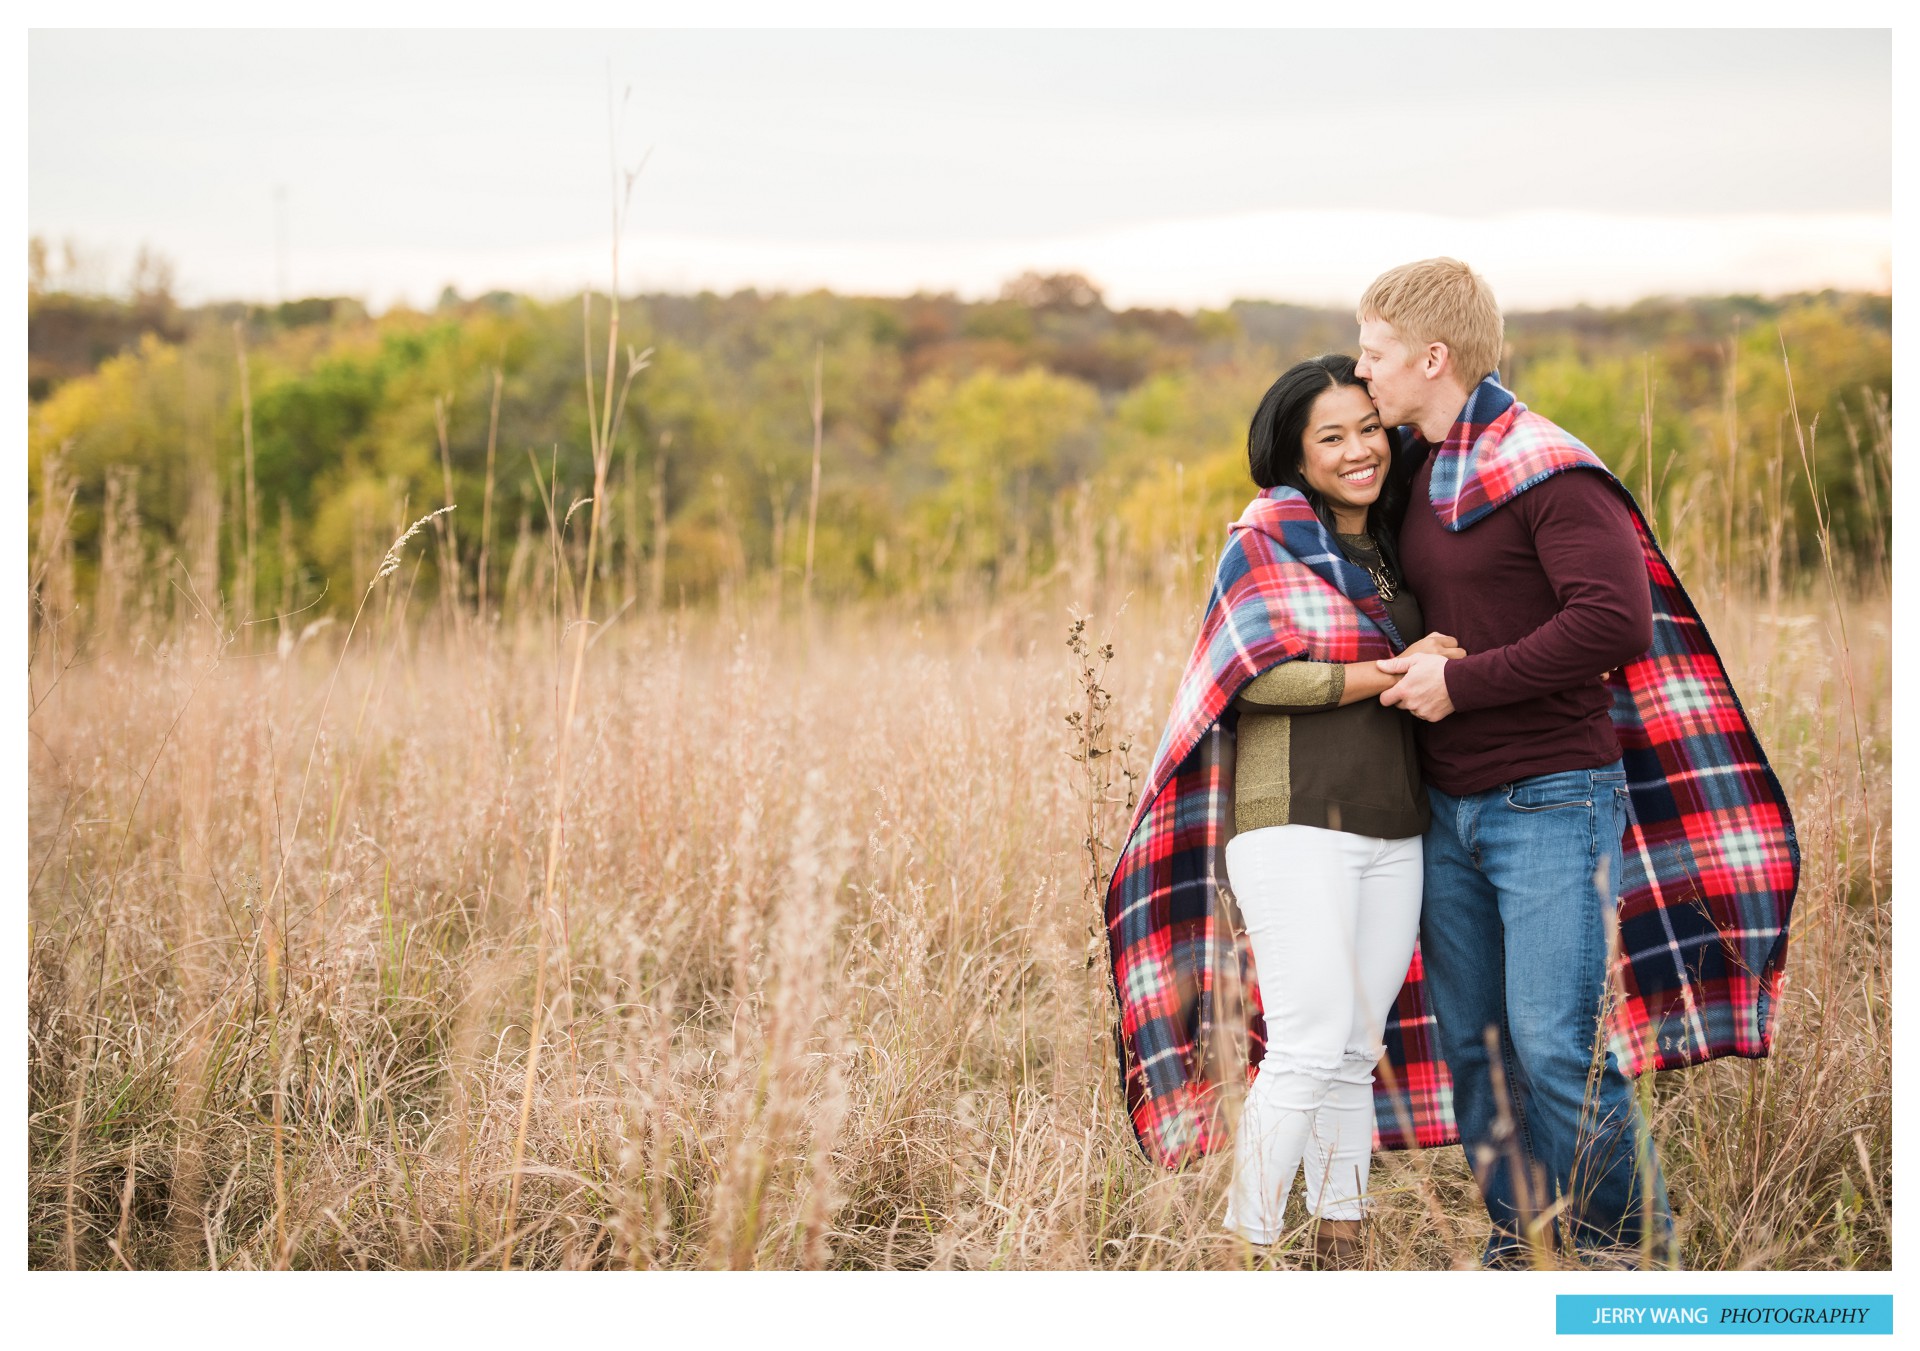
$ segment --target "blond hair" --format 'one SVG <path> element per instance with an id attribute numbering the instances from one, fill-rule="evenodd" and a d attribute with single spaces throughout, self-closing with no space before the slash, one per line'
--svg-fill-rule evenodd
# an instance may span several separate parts
<path id="1" fill-rule="evenodd" d="M 1504 328 L 1501 312 L 1487 283 L 1465 263 L 1449 257 L 1438 257 L 1394 267 L 1373 281 L 1361 298 L 1355 314 L 1360 323 L 1375 319 L 1391 324 L 1404 343 L 1413 350 L 1438 341 L 1448 348 L 1455 371 L 1468 390 L 1497 368 L 1503 350 Z"/>

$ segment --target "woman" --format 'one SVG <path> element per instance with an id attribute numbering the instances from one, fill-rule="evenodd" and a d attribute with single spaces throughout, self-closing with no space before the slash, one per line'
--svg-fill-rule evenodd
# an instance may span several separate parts
<path id="1" fill-rule="evenodd" d="M 1248 1092 L 1239 1129 L 1227 1226 L 1257 1244 L 1278 1239 L 1288 1190 L 1304 1159 L 1307 1208 L 1319 1219 L 1315 1241 L 1324 1260 L 1352 1260 L 1361 1248 L 1362 1197 L 1373 1135 L 1373 1075 L 1388 1009 L 1405 980 L 1417 936 L 1427 805 L 1420 781 L 1411 718 L 1377 699 L 1396 680 L 1371 661 L 1333 662 L 1299 659 L 1274 666 L 1239 691 L 1233 836 L 1226 850 L 1226 871 L 1252 947 L 1267 1031 L 1267 1049 Z M 1418 602 L 1398 570 L 1394 538 L 1410 475 L 1394 461 L 1390 437 L 1347 356 L 1328 356 L 1300 363 L 1275 382 L 1259 406 L 1249 432 L 1249 468 L 1266 501 L 1303 500 L 1347 561 L 1365 572 L 1399 635 L 1423 632 Z M 1464 656 L 1450 636 L 1431 632 L 1402 650 Z"/>
<path id="2" fill-rule="evenodd" d="M 1265 1028 L 1265 1048 L 1240 1118 L 1227 1226 L 1257 1245 L 1279 1239 L 1286 1199 L 1301 1165 L 1322 1262 L 1345 1265 L 1360 1253 L 1364 1184 L 1374 1131 L 1373 1076 L 1388 1011 L 1408 974 L 1417 932 L 1426 810 L 1409 717 L 1377 700 L 1395 682 L 1374 661 L 1400 651 L 1464 656 L 1449 635 L 1422 633 L 1418 604 L 1399 572 L 1393 538 L 1410 477 L 1349 358 L 1329 355 L 1294 365 L 1266 393 L 1248 431 L 1249 470 L 1261 491 L 1231 529 L 1202 631 L 1107 896 L 1127 1095 L 1136 1130 L 1149 1153 L 1172 1164 L 1211 1147 L 1220 1134 L 1211 1090 L 1221 1074 L 1214 974 L 1222 927 L 1213 916 L 1218 843 L 1227 837 L 1223 867 L 1242 918 Z M 1216 803 L 1231 784 L 1231 826 Z"/>

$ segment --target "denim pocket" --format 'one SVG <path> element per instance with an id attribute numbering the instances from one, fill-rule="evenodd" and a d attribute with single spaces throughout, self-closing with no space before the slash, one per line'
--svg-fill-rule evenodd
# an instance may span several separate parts
<path id="1" fill-rule="evenodd" d="M 1519 812 L 1542 812 L 1573 808 L 1591 808 L 1593 801 L 1593 776 L 1584 770 L 1538 776 L 1509 783 L 1505 790 L 1506 805 Z"/>

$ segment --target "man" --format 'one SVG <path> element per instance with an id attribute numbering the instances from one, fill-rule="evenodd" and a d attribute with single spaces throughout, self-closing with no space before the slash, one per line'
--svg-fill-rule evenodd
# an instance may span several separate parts
<path id="1" fill-rule="evenodd" d="M 1419 463 L 1400 540 L 1401 558 L 1432 629 L 1456 636 L 1467 657 L 1404 656 L 1379 663 L 1403 679 L 1380 698 L 1415 715 L 1431 804 L 1421 937 L 1429 996 L 1453 1090 L 1452 1109 L 1494 1227 L 1483 1258 L 1489 1266 L 1523 1261 L 1531 1222 L 1548 1213 L 1582 1249 L 1651 1247 L 1671 1261 L 1672 1221 L 1663 1178 L 1629 1081 L 1601 1034 L 1611 935 L 1631 805 L 1607 677 L 1647 653 L 1654 632 L 1648 573 L 1635 514 L 1609 473 L 1552 472 L 1563 467 L 1603 468 L 1585 447 L 1514 401 L 1493 375 L 1503 344 L 1503 318 L 1485 281 L 1457 260 L 1434 259 L 1389 270 L 1371 285 L 1358 306 L 1361 375 L 1387 424 L 1417 429 Z M 1562 447 L 1543 477 L 1535 465 L 1504 481 L 1525 436 Z"/>

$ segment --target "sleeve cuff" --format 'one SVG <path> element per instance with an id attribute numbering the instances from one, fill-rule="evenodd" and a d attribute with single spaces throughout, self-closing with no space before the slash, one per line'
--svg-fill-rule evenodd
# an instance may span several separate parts
<path id="1" fill-rule="evenodd" d="M 1270 711 L 1300 712 L 1321 710 L 1337 705 L 1344 686 L 1344 668 L 1341 664 L 1302 660 L 1292 660 L 1267 670 L 1242 687 L 1239 700 L 1242 704 Z"/>
<path id="2" fill-rule="evenodd" d="M 1448 660 L 1442 668 L 1442 679 L 1455 712 L 1474 711 L 1487 705 L 1484 682 L 1479 675 L 1480 665 L 1473 656 Z"/>

